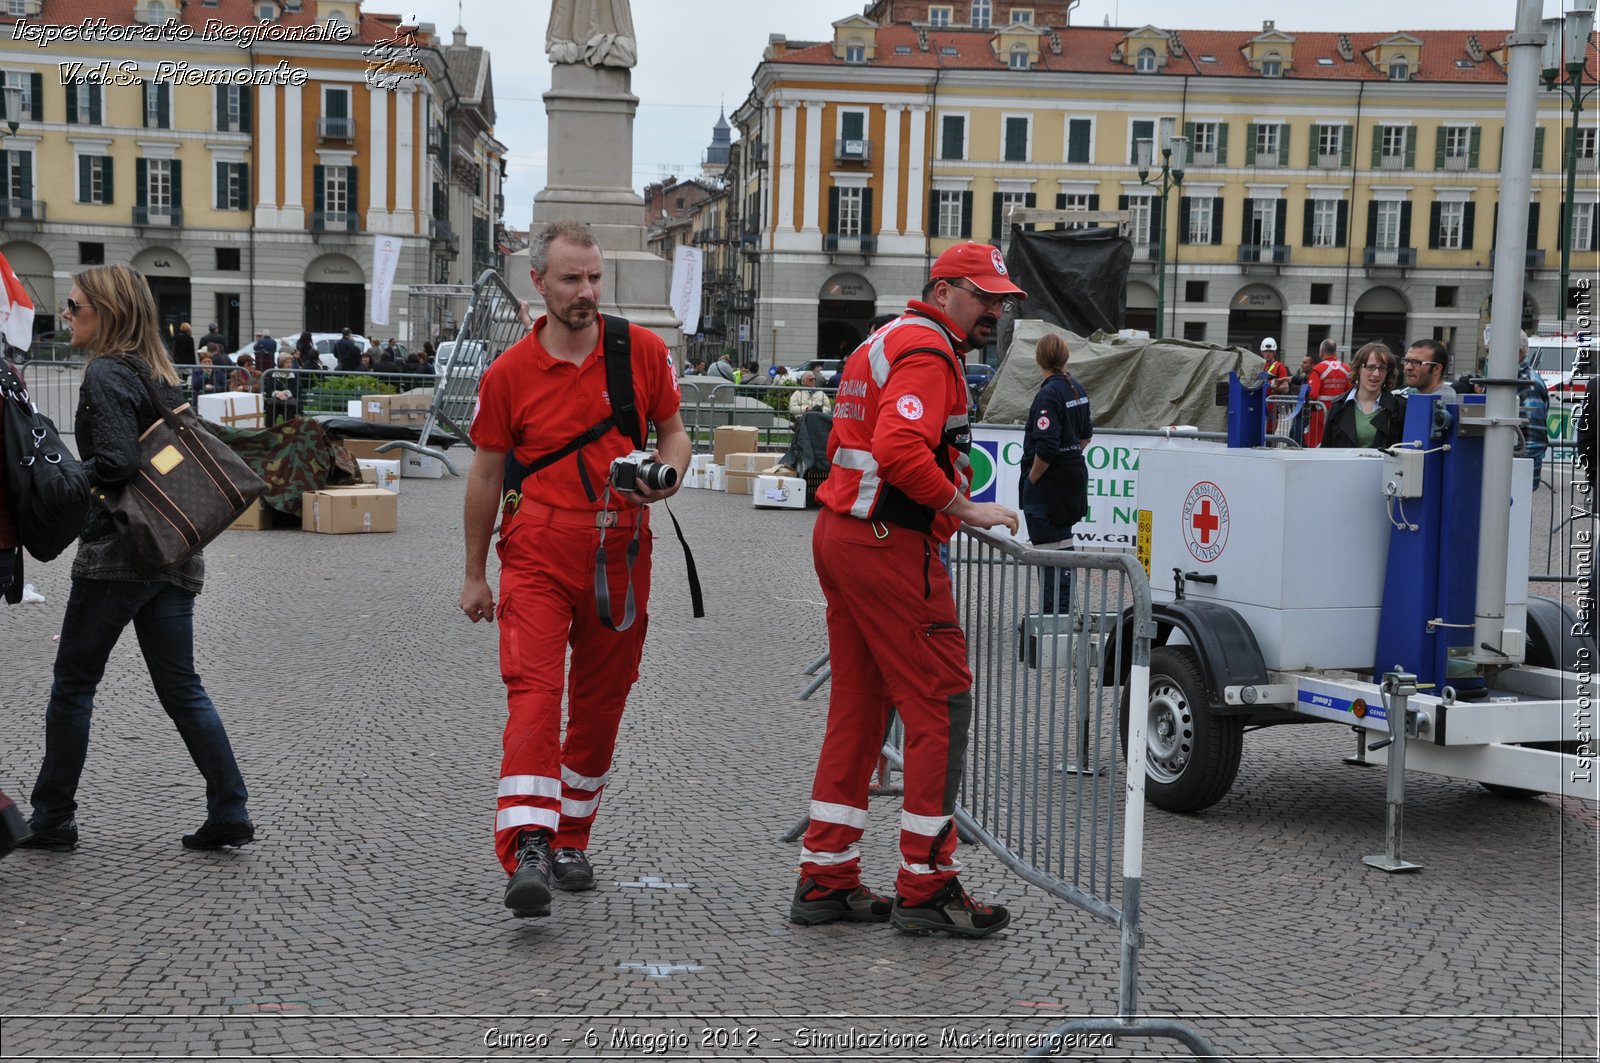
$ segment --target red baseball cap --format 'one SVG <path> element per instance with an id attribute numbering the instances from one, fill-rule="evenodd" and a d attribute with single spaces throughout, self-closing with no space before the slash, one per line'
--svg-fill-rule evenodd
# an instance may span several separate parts
<path id="1" fill-rule="evenodd" d="M 939 256 L 931 273 L 931 279 L 965 278 L 988 294 L 1003 294 L 1025 299 L 1027 294 L 1010 280 L 1001 251 L 992 245 L 969 242 L 963 242 L 952 247 Z"/>

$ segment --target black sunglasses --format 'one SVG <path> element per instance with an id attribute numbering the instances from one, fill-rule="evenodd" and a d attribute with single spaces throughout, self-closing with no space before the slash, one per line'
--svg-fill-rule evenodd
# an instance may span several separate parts
<path id="1" fill-rule="evenodd" d="M 93 304 L 87 303 L 79 304 L 75 299 L 68 297 L 65 302 L 64 310 L 67 315 L 72 316 L 76 316 L 82 309 L 89 308 L 93 308 Z"/>

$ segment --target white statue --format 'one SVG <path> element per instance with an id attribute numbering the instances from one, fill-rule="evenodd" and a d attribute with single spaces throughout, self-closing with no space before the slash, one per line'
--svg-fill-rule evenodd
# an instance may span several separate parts
<path id="1" fill-rule="evenodd" d="M 630 68 L 637 64 L 636 40 L 628 0 L 554 0 L 547 31 L 546 49 L 549 59 L 556 64 L 586 64 L 592 67 L 605 66 Z"/>

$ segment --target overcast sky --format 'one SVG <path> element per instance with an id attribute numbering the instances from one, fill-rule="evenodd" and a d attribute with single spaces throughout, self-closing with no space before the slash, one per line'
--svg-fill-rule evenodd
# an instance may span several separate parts
<path id="1" fill-rule="evenodd" d="M 770 34 L 781 33 L 791 40 L 831 40 L 831 22 L 863 10 L 865 3 L 821 0 L 634 0 L 632 5 L 640 62 L 633 72 L 632 91 L 641 99 L 635 129 L 633 186 L 637 189 L 669 175 L 695 177 L 721 106 L 731 112 L 749 95 L 753 73 Z M 458 22 L 466 27 L 470 44 L 490 47 L 497 113 L 496 136 L 510 149 L 505 218 L 511 228 L 528 228 L 534 195 L 545 186 L 548 147 L 542 95 L 548 88 L 550 67 L 543 50 L 550 0 L 369 0 L 368 9 L 414 14 L 433 24 L 445 44 Z M 1179 29 L 1258 29 L 1264 19 L 1276 19 L 1281 30 L 1365 32 L 1407 29 L 1511 29 L 1516 17 L 1516 0 L 1427 0 L 1402 4 L 1389 0 L 1340 0 L 1329 8 L 1240 0 L 1220 0 L 1201 6 L 1190 0 L 1083 0 L 1071 19 L 1077 25 L 1138 27 L 1147 24 Z M 1559 14 L 1564 0 L 1543 0 L 1547 15 Z"/>

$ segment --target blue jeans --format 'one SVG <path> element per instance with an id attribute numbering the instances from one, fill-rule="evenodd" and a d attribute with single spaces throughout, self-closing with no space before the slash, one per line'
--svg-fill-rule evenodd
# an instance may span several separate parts
<path id="1" fill-rule="evenodd" d="M 247 791 L 222 722 L 193 667 L 193 595 L 165 582 L 127 582 L 75 578 L 66 608 L 46 718 L 46 753 L 31 798 L 34 828 L 54 827 L 74 817 L 77 806 L 75 797 L 87 753 L 94 696 L 108 660 L 123 630 L 132 622 L 159 701 L 173 722 L 206 782 L 208 820 L 222 824 L 247 820 Z"/>
<path id="2" fill-rule="evenodd" d="M 1065 542 L 1063 549 L 1071 549 L 1071 527 L 1062 528 L 1051 521 L 1042 491 L 1023 475 L 1020 486 L 1023 516 L 1030 543 L 1037 545 Z M 1041 595 L 1041 612 L 1047 614 L 1059 613 L 1070 607 L 1072 577 L 1070 571 L 1060 568 L 1046 567 L 1040 569 Z"/>

